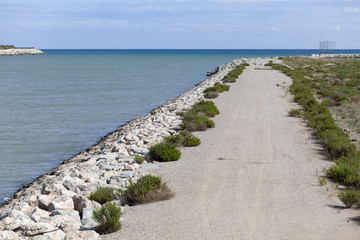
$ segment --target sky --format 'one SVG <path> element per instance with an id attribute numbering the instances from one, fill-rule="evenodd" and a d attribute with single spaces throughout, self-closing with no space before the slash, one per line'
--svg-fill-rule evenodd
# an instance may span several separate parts
<path id="1" fill-rule="evenodd" d="M 319 47 L 319 42 L 327 40 L 336 41 L 336 49 L 360 49 L 360 0 L 207 0 L 136 0 L 132 1 L 122 0 L 0 0 L 0 44 L 12 44 L 19 47 L 32 46 L 42 49 L 315 49 Z"/>

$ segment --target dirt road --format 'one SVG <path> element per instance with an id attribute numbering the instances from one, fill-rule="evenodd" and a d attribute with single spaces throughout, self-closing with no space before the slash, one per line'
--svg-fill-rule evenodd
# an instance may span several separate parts
<path id="1" fill-rule="evenodd" d="M 222 94 L 215 101 L 221 113 L 215 118 L 216 128 L 194 134 L 203 141 L 199 147 L 182 149 L 182 156 L 179 161 L 171 163 L 162 163 L 156 173 L 164 178 L 176 194 L 175 198 L 168 201 L 132 207 L 127 209 L 122 221 L 123 229 L 119 232 L 103 237 L 104 239 L 275 239 L 360 239 L 359 211 L 351 209 L 341 209 L 342 205 L 330 183 L 320 187 L 317 175 L 323 175 L 322 168 L 331 164 L 324 155 L 319 144 L 311 137 L 311 133 L 300 119 L 288 117 L 286 112 L 296 105 L 290 101 L 291 96 L 287 95 L 285 87 L 290 85 L 291 79 L 274 70 L 255 70 L 260 62 L 247 68 L 236 83 L 232 84 L 229 92 Z"/>

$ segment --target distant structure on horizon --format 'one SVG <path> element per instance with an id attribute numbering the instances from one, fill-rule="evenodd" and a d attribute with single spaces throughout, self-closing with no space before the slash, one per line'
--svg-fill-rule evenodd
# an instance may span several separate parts
<path id="1" fill-rule="evenodd" d="M 335 53 L 336 46 L 336 42 L 334 41 L 321 41 L 319 45 L 319 48 L 320 54 L 324 54 Z"/>

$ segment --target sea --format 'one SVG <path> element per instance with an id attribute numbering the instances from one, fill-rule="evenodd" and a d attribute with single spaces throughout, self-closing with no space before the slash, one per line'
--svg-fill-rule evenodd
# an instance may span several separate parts
<path id="1" fill-rule="evenodd" d="M 68 50 L 42 49 L 45 55 L 0 56 L 0 205 L 7 198 L 11 198 L 15 192 L 25 184 L 31 183 L 39 176 L 48 172 L 57 167 L 64 161 L 93 145 L 102 137 L 137 117 L 146 114 L 155 107 L 168 101 L 181 94 L 206 78 L 206 72 L 232 59 L 319 54 L 318 50 L 203 50 Z M 337 53 L 360 53 L 360 50 L 337 50 Z"/>

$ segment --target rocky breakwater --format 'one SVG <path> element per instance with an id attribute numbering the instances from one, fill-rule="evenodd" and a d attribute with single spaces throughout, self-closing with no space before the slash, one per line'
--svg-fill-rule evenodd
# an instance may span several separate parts
<path id="1" fill-rule="evenodd" d="M 203 90 L 219 81 L 237 65 L 242 63 L 246 60 L 235 60 L 219 67 L 219 71 L 180 96 L 154 109 L 157 114 L 148 114 L 135 119 L 113 132 L 102 138 L 99 143 L 80 153 L 49 173 L 40 177 L 30 184 L 24 187 L 15 194 L 13 199 L 9 200 L 0 208 L 0 239 L 98 239 L 99 235 L 94 230 L 97 224 L 92 217 L 93 208 L 101 207 L 99 203 L 88 199 L 90 193 L 101 187 L 111 187 L 115 189 L 124 189 L 128 186 L 130 178 L 134 182 L 141 176 L 150 173 L 152 169 L 160 167 L 157 163 L 145 162 L 139 165 L 134 161 L 135 155 L 146 155 L 150 146 L 162 141 L 165 137 L 179 132 L 182 119 L 176 113 L 190 109 L 193 104 L 203 99 Z"/>
<path id="2" fill-rule="evenodd" d="M 0 57 L 1 55 L 5 56 L 20 55 L 36 55 L 45 54 L 42 51 L 34 48 L 34 49 L 16 49 L 17 48 L 13 49 L 0 50 Z"/>

